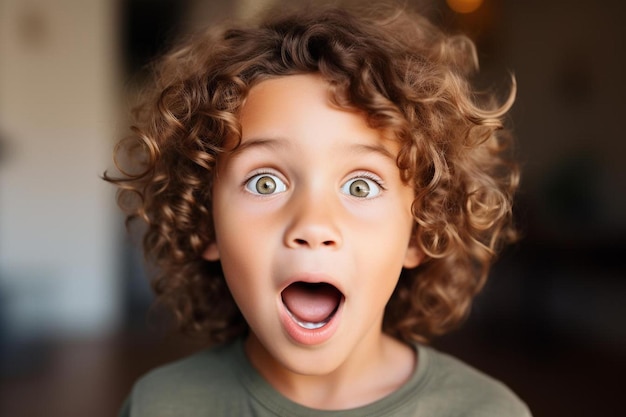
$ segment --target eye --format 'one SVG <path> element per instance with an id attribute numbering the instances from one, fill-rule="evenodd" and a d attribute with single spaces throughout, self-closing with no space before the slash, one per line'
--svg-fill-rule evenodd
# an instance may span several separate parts
<path id="1" fill-rule="evenodd" d="M 381 190 L 381 186 L 377 182 L 372 179 L 359 177 L 348 181 L 343 185 L 341 189 L 343 193 L 359 198 L 372 198 L 380 194 Z"/>
<path id="2" fill-rule="evenodd" d="M 276 176 L 269 174 L 265 173 L 263 174 L 259 174 L 254 176 L 245 182 L 245 189 L 254 194 L 261 195 L 269 195 L 286 191 L 286 187 L 285 183 Z"/>

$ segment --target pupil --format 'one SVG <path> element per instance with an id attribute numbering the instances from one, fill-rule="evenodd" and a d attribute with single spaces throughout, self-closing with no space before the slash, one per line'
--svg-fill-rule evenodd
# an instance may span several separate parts
<path id="1" fill-rule="evenodd" d="M 366 197 L 370 192 L 369 186 L 368 185 L 366 181 L 362 180 L 355 180 L 350 186 L 350 191 L 352 195 L 359 197 Z"/>
<path id="2" fill-rule="evenodd" d="M 270 177 L 265 177 L 259 178 L 259 180 L 256 187 L 257 191 L 261 194 L 271 194 L 276 188 L 276 184 L 274 180 Z"/>

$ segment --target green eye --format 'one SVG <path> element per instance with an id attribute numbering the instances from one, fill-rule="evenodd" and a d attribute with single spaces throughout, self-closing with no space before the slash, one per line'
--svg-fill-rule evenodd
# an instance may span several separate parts
<path id="1" fill-rule="evenodd" d="M 245 188 L 249 191 L 254 194 L 261 195 L 269 195 L 285 191 L 287 186 L 277 177 L 273 175 L 267 174 L 260 174 L 253 177 L 246 183 Z"/>
<path id="2" fill-rule="evenodd" d="M 272 194 L 276 189 L 276 182 L 270 177 L 261 177 L 256 183 L 256 187 L 255 185 L 256 191 L 260 194 Z"/>
<path id="3" fill-rule="evenodd" d="M 345 183 L 342 187 L 342 192 L 358 198 L 371 198 L 376 196 L 381 192 L 381 187 L 374 181 L 370 179 L 366 178 L 355 178 Z"/>
<path id="4" fill-rule="evenodd" d="M 370 193 L 370 188 L 368 184 L 363 180 L 354 180 L 350 185 L 350 194 L 357 197 L 367 197 Z"/>

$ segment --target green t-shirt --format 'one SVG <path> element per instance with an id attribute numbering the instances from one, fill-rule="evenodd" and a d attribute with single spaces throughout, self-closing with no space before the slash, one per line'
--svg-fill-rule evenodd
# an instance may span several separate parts
<path id="1" fill-rule="evenodd" d="M 200 352 L 192 356 L 151 371 L 136 383 L 121 412 L 119 417 L 184 417 L 217 416 L 283 416 L 287 417 L 300 416 L 361 416 L 488 417 L 530 417 L 530 411 L 506 386 L 453 358 L 424 345 L 417 345 L 418 365 L 411 379 L 397 390 L 386 397 L 365 406 L 349 410 L 323 411 L 305 407 L 291 401 L 272 388 L 251 365 L 244 352 L 242 340 L 231 344 Z"/>

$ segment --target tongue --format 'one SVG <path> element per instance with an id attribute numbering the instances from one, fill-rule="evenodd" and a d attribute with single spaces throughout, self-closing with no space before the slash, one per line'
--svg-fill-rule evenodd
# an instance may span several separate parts
<path id="1" fill-rule="evenodd" d="M 291 313 L 298 319 L 305 322 L 314 323 L 318 323 L 323 321 L 329 317 L 335 310 L 340 300 L 340 294 L 336 288 L 328 284 L 322 284 L 294 283 L 285 289 L 282 294 L 282 298 L 284 303 Z"/>

